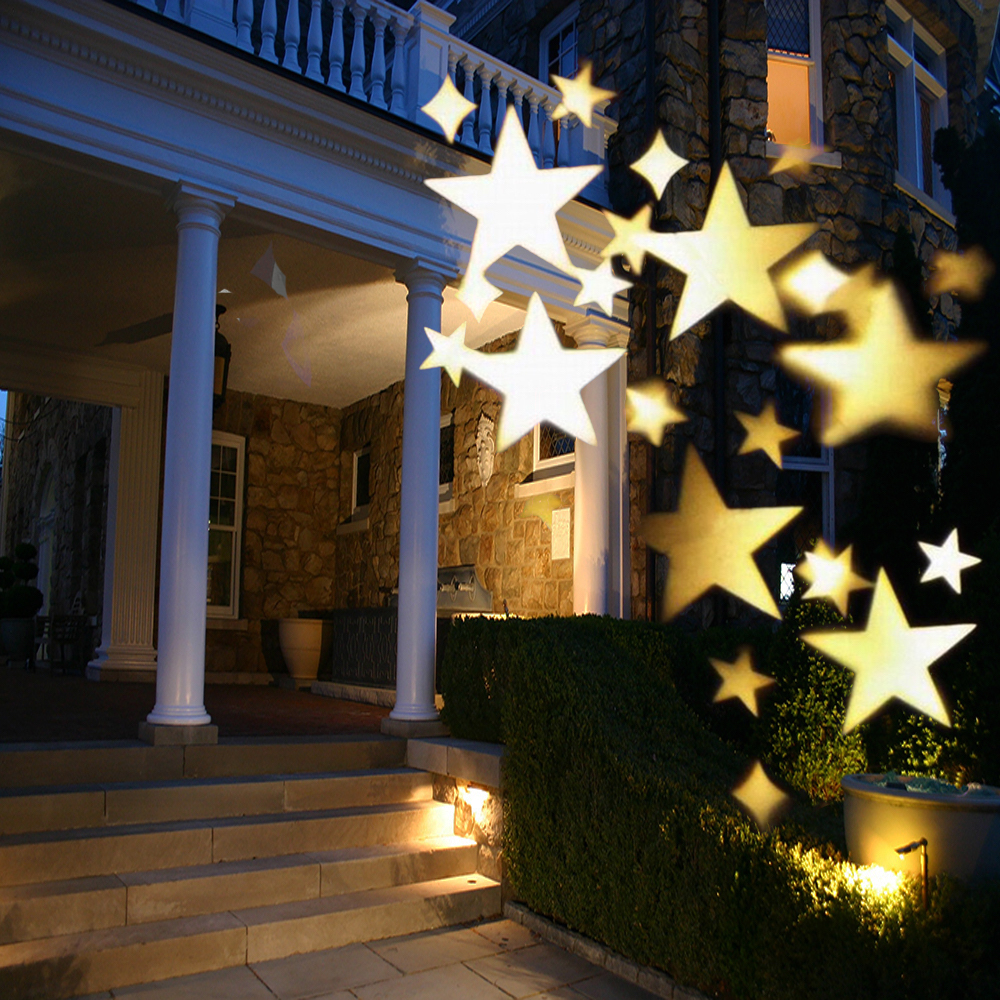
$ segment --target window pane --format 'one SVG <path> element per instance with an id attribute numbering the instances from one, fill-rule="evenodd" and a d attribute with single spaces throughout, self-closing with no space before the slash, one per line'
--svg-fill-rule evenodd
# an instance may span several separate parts
<path id="1" fill-rule="evenodd" d="M 221 446 L 212 444 L 212 462 L 211 467 L 214 471 L 220 468 L 221 460 Z"/>
<path id="2" fill-rule="evenodd" d="M 574 454 L 575 448 L 575 438 L 571 435 L 546 423 L 541 423 L 539 430 L 539 459 L 542 460 L 566 456 Z"/>
<path id="3" fill-rule="evenodd" d="M 922 189 L 928 195 L 933 196 L 932 121 L 930 103 L 924 95 L 920 93 L 919 98 L 921 118 L 921 149 L 922 171 Z"/>
<path id="4" fill-rule="evenodd" d="M 235 502 L 230 500 L 219 501 L 219 516 L 217 524 L 228 526 L 234 526 L 235 522 Z"/>
<path id="5" fill-rule="evenodd" d="M 221 447 L 221 468 L 223 471 L 235 474 L 237 467 L 237 458 L 238 456 L 237 449 L 232 447 Z"/>
<path id="6" fill-rule="evenodd" d="M 219 524 L 219 501 L 216 499 L 210 499 L 210 524 Z"/>
<path id="7" fill-rule="evenodd" d="M 210 496 L 217 497 L 220 495 L 220 473 L 216 471 L 211 472 L 210 492 Z"/>
<path id="8" fill-rule="evenodd" d="M 816 436 L 816 429 L 814 422 L 816 415 L 816 403 L 813 390 L 789 379 L 780 369 L 776 377 L 777 416 L 780 424 L 801 431 L 801 437 L 784 445 L 782 449 L 784 456 L 821 457 L 821 448 Z"/>
<path id="9" fill-rule="evenodd" d="M 365 452 L 357 457 L 356 464 L 355 495 L 354 507 L 361 507 L 370 503 L 370 452 Z"/>
<path id="10" fill-rule="evenodd" d="M 809 82 L 809 65 L 803 62 L 785 61 L 769 57 L 767 82 L 768 92 L 768 138 L 777 143 L 798 146 L 809 146 L 811 140 Z"/>
<path id="11" fill-rule="evenodd" d="M 446 485 L 452 482 L 454 475 L 454 439 L 455 429 L 453 424 L 441 428 L 440 435 L 440 452 L 439 485 Z"/>
<path id="12" fill-rule="evenodd" d="M 233 474 L 222 473 L 220 477 L 220 483 L 219 496 L 225 499 L 235 499 L 236 493 L 236 476 Z"/>
<path id="13" fill-rule="evenodd" d="M 230 531 L 212 529 L 209 534 L 208 579 L 208 593 L 207 602 L 210 606 L 228 608 L 232 603 L 233 536 Z"/>
<path id="14" fill-rule="evenodd" d="M 767 20 L 767 44 L 770 49 L 798 55 L 809 56 L 809 23 L 808 0 L 766 0 Z"/>

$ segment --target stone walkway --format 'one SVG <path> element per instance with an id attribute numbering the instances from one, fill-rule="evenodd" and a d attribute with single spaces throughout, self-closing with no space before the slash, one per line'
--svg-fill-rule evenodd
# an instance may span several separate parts
<path id="1" fill-rule="evenodd" d="M 656 1000 L 654 995 L 558 948 L 543 942 L 520 925 L 505 919 L 469 927 L 451 928 L 309 954 L 97 994 L 79 1000 L 253 1000 L 504 1000 L 529 998 L 541 1000 Z"/>

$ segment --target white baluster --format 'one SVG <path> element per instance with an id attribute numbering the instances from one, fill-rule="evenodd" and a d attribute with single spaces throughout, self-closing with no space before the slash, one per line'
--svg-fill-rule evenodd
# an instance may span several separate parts
<path id="1" fill-rule="evenodd" d="M 509 83 L 507 79 L 498 74 L 496 78 L 497 88 L 497 101 L 495 117 L 494 137 L 498 138 L 506 116 L 507 106 L 507 94 Z"/>
<path id="2" fill-rule="evenodd" d="M 237 46 L 245 51 L 252 52 L 251 32 L 254 13 L 253 0 L 238 0 L 237 7 Z"/>
<path id="3" fill-rule="evenodd" d="M 479 130 L 478 148 L 483 152 L 489 154 L 494 153 L 491 141 L 492 114 L 491 93 L 492 79 L 496 72 L 487 69 L 484 64 L 479 71 L 481 86 L 481 94 L 478 118 Z"/>
<path id="4" fill-rule="evenodd" d="M 163 11 L 163 15 L 172 19 L 183 22 L 184 16 L 181 3 L 181 0 L 166 0 Z"/>
<path id="5" fill-rule="evenodd" d="M 542 164 L 544 168 L 550 168 L 554 166 L 555 156 L 554 123 L 551 116 L 555 106 L 549 100 L 545 100 L 542 105 L 544 117 L 540 123 L 544 130 L 542 144 Z"/>
<path id="6" fill-rule="evenodd" d="M 346 0 L 332 0 L 333 14 L 333 21 L 329 46 L 329 74 L 327 78 L 327 84 L 336 90 L 343 92 L 345 88 L 343 82 L 343 67 L 345 50 L 344 39 L 343 13 Z"/>
<path id="7" fill-rule="evenodd" d="M 541 128 L 539 120 L 539 106 L 543 95 L 529 92 L 528 99 L 530 107 L 527 137 L 529 146 L 534 156 L 537 165 L 541 167 L 542 163 L 541 156 Z"/>
<path id="8" fill-rule="evenodd" d="M 298 56 L 301 38 L 298 0 L 289 0 L 283 35 L 283 39 L 285 47 L 284 56 L 282 63 L 283 68 L 301 72 Z"/>
<path id="9" fill-rule="evenodd" d="M 372 8 L 371 15 L 375 32 L 371 73 L 371 91 L 369 99 L 371 104 L 375 107 L 383 109 L 387 107 L 384 96 L 385 90 L 385 39 L 384 34 L 387 21 L 385 17 Z"/>
<path id="10" fill-rule="evenodd" d="M 275 0 L 264 0 L 261 22 L 262 43 L 259 55 L 264 59 L 276 63 L 277 59 L 274 44 L 277 28 L 277 13 Z"/>
<path id="11" fill-rule="evenodd" d="M 305 75 L 309 78 L 318 81 L 322 81 L 321 68 L 322 40 L 321 0 L 311 0 L 311 8 L 307 39 L 307 51 L 308 61 Z"/>
<path id="12" fill-rule="evenodd" d="M 514 97 L 514 104 L 517 121 L 526 132 L 523 113 L 523 98 L 527 88 L 515 79 L 512 83 L 510 89 Z"/>
<path id="13" fill-rule="evenodd" d="M 462 62 L 465 75 L 464 93 L 465 99 L 474 104 L 474 87 L 475 71 L 471 58 L 467 57 Z M 464 145 L 475 146 L 474 131 L 474 122 L 475 112 L 473 111 L 465 118 L 462 128 L 460 140 Z"/>
<path id="14" fill-rule="evenodd" d="M 405 32 L 397 19 L 393 18 L 391 22 L 394 43 L 391 79 L 391 103 L 389 111 L 393 114 L 405 117 L 406 113 L 406 65 Z"/>
<path id="15" fill-rule="evenodd" d="M 561 167 L 569 166 L 570 158 L 570 129 L 576 125 L 576 120 L 574 116 L 570 115 L 565 115 L 559 122 L 560 127 L 558 144 L 557 165 Z"/>
<path id="16" fill-rule="evenodd" d="M 350 64 L 351 74 L 351 83 L 348 95 L 363 100 L 367 97 L 364 91 L 365 57 L 364 36 L 365 12 L 358 2 L 350 6 L 354 17 L 354 31 Z"/>

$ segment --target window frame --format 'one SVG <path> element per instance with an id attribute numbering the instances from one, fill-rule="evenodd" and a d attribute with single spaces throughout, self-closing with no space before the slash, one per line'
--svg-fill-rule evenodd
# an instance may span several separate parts
<path id="1" fill-rule="evenodd" d="M 237 456 L 234 521 L 233 526 L 209 524 L 209 530 L 229 531 L 233 534 L 233 555 L 231 573 L 231 601 L 229 606 L 214 605 L 206 603 L 206 617 L 215 619 L 238 620 L 240 609 L 242 550 L 243 536 L 243 496 L 245 489 L 245 461 L 246 439 L 242 436 L 220 431 L 212 431 L 212 444 L 236 449 Z"/>
<path id="2" fill-rule="evenodd" d="M 823 98 L 822 45 L 822 24 L 820 0 L 807 0 L 808 12 L 809 55 L 805 56 L 784 52 L 767 46 L 767 59 L 794 65 L 806 65 L 808 69 L 809 91 L 809 118 L 810 142 L 816 146 L 823 146 L 825 141 L 825 130 Z M 785 144 L 768 140 L 768 144 L 779 153 L 785 148 Z"/>
<path id="3" fill-rule="evenodd" d="M 546 85 L 551 85 L 551 78 L 548 63 L 547 52 L 548 44 L 552 37 L 573 21 L 577 21 L 579 17 L 579 4 L 578 0 L 568 6 L 542 29 L 539 34 L 539 79 Z M 579 70 L 579 55 L 578 34 L 577 30 L 576 43 L 577 56 L 576 61 Z"/>
<path id="4" fill-rule="evenodd" d="M 453 492 L 455 476 L 455 460 L 454 437 L 453 439 L 451 478 L 446 482 L 440 482 L 440 468 L 439 471 L 439 504 L 445 504 L 453 499 Z M 439 428 L 443 430 L 448 427 L 454 427 L 454 410 L 441 414 Z M 439 453 L 440 451 L 440 436 L 439 438 Z"/>
<path id="5" fill-rule="evenodd" d="M 351 514 L 351 521 L 365 520 L 369 517 L 371 494 L 371 445 L 369 444 L 355 450 L 352 455 Z M 368 490 L 369 498 L 368 502 L 360 505 L 357 503 L 358 495 L 358 467 L 359 459 L 365 456 L 369 456 Z"/>
<path id="6" fill-rule="evenodd" d="M 540 472 L 545 474 L 537 478 L 548 478 L 575 470 L 575 448 L 563 455 L 544 459 L 540 458 L 540 436 L 541 424 L 535 424 L 532 433 L 532 472 Z"/>

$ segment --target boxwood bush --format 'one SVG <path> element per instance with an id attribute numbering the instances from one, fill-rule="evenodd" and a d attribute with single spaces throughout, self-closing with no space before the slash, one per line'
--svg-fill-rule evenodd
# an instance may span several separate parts
<path id="1" fill-rule="evenodd" d="M 915 883 L 848 865 L 837 852 L 803 835 L 810 806 L 800 802 L 776 828 L 763 833 L 739 809 L 729 794 L 750 761 L 713 733 L 679 695 L 672 677 L 673 658 L 692 655 L 688 640 L 665 629 L 594 618 L 519 621 L 473 620 L 455 623 L 441 676 L 447 717 L 456 735 L 505 738 L 505 858 L 512 889 L 529 907 L 716 997 L 739 1000 L 993 998 L 1000 975 L 1000 888 L 970 888 L 943 877 L 934 878 L 931 906 L 924 912 Z M 471 694 L 470 676 L 484 681 L 480 693 Z"/>

